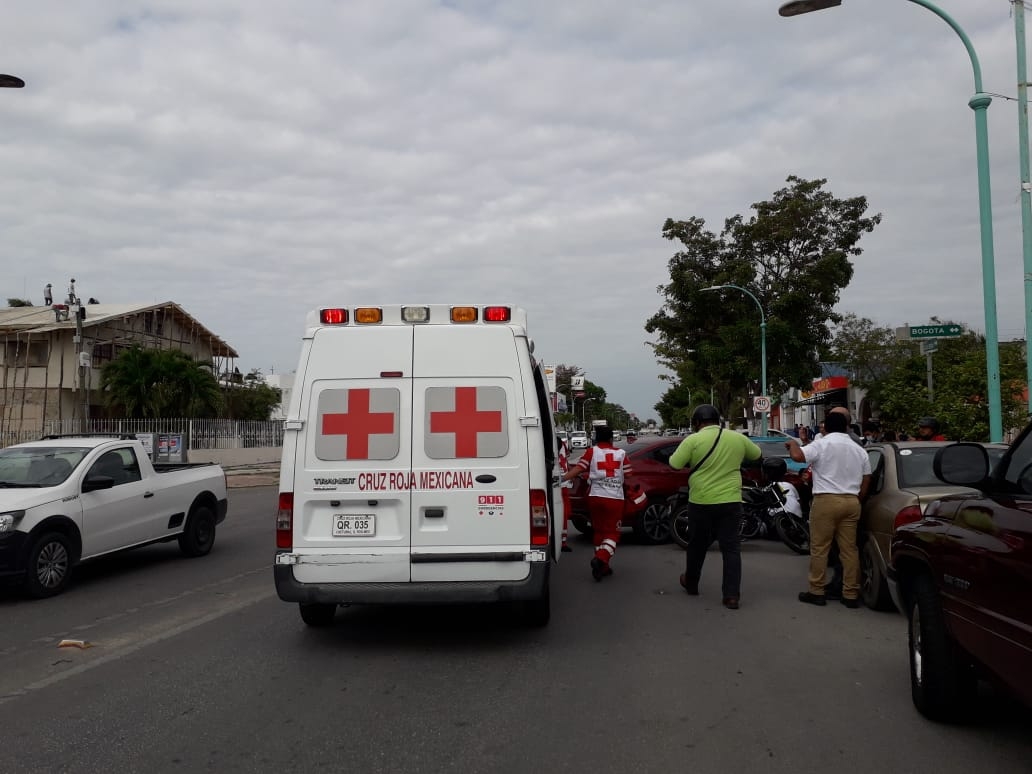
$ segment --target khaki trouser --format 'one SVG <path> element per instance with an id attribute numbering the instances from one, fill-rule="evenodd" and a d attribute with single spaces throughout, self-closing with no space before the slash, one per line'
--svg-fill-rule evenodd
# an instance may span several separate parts
<path id="1" fill-rule="evenodd" d="M 843 599 L 857 599 L 859 592 L 859 560 L 856 540 L 857 528 L 861 509 L 859 499 L 856 495 L 838 494 L 819 494 L 814 496 L 810 514 L 810 547 L 809 590 L 811 594 L 823 595 L 829 551 L 833 538 L 837 543 L 843 568 Z"/>

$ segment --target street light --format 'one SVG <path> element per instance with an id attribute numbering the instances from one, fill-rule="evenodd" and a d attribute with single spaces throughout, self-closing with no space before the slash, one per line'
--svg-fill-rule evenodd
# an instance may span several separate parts
<path id="1" fill-rule="evenodd" d="M 987 125 L 986 112 L 992 98 L 983 91 L 980 63 L 971 41 L 961 27 L 945 12 L 927 0 L 907 0 L 928 9 L 946 22 L 961 39 L 970 58 L 973 70 L 975 93 L 967 103 L 975 113 L 976 153 L 978 180 L 984 310 L 986 333 L 987 387 L 989 405 L 990 442 L 1001 442 L 1003 438 L 1001 403 L 993 235 Z M 841 0 L 793 0 L 780 6 L 779 15 L 789 17 L 837 6 L 841 4 Z"/>
<path id="2" fill-rule="evenodd" d="M 586 433 L 586 406 L 588 402 L 594 399 L 587 397 L 583 399 L 582 408 L 582 428 Z"/>
<path id="3" fill-rule="evenodd" d="M 760 312 L 761 352 L 761 391 L 763 396 L 767 397 L 767 369 L 766 346 L 766 325 L 765 314 L 762 306 L 754 294 L 743 287 L 732 284 L 725 284 L 703 288 L 700 292 L 718 291 L 724 289 L 733 289 L 741 291 L 750 297 L 756 304 Z M 762 417 L 761 421 L 762 435 L 766 437 L 768 430 L 768 412 L 761 412 Z M 830 3 L 834 0 L 825 0 Z"/>
<path id="4" fill-rule="evenodd" d="M 0 74 L 0 88 L 23 88 L 26 84 L 22 79 L 15 76 L 4 74 Z"/>

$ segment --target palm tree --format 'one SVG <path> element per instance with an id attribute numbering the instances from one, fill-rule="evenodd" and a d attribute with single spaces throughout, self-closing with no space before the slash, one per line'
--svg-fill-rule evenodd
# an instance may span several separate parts
<path id="1" fill-rule="evenodd" d="M 184 417 L 216 416 L 222 405 L 222 398 L 217 381 L 207 365 L 178 350 L 163 350 L 143 349 L 137 346 L 126 351 L 102 369 L 101 384 L 106 405 L 129 418 Z"/>

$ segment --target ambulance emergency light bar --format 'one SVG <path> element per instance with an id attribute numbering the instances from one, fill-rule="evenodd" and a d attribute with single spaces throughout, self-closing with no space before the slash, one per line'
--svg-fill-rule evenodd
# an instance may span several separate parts
<path id="1" fill-rule="evenodd" d="M 388 310 L 398 310 L 400 322 L 411 324 L 424 324 L 440 320 L 458 324 L 475 323 L 481 320 L 487 323 L 508 323 L 513 321 L 513 308 L 509 306 L 485 306 L 481 308 L 476 306 L 453 306 L 449 307 L 415 306 L 387 307 Z M 356 325 L 373 325 L 385 323 L 384 307 L 359 307 L 352 310 L 345 308 L 322 308 L 318 312 L 319 324 L 327 326 Z M 440 313 L 447 312 L 447 317 L 431 317 L 432 308 Z M 521 310 L 517 310 L 520 316 L 525 317 Z"/>

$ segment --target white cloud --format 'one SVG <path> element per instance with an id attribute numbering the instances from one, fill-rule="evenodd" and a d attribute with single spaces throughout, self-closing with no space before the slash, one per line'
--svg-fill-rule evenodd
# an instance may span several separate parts
<path id="1" fill-rule="evenodd" d="M 538 352 L 549 361 L 579 364 L 629 410 L 647 418 L 663 390 L 642 323 L 662 304 L 656 291 L 676 246 L 660 238 L 664 219 L 703 216 L 713 228 L 783 186 L 786 176 L 825 177 L 836 196 L 865 195 L 885 222 L 869 237 L 840 307 L 891 326 L 943 315 L 983 327 L 970 63 L 959 40 L 943 22 L 913 3 L 846 0 L 841 8 L 790 20 L 777 17 L 777 2 L 519 2 L 400 0 L 288 5 L 238 0 L 136 3 L 99 0 L 86 6 L 44 2 L 7 9 L 0 37 L 0 70 L 24 77 L 26 89 L 0 93 L 0 249 L 8 296 L 38 296 L 46 281 L 61 287 L 74 274 L 82 295 L 118 302 L 176 300 L 241 352 L 240 368 L 294 368 L 305 311 L 322 303 L 507 300 L 527 307 Z M 996 98 L 989 111 L 1001 338 L 1023 336 L 1024 321 L 1015 103 Z M 941 0 L 975 42 L 988 91 L 1014 95 L 1016 74 L 1010 3 L 1004 0 Z"/>

